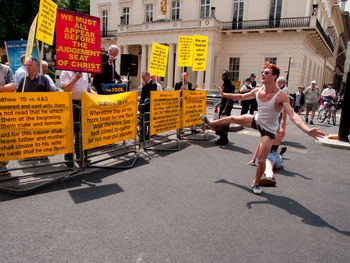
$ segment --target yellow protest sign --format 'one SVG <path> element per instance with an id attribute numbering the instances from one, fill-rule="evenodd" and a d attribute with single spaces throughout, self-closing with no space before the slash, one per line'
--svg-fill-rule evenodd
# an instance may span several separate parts
<path id="1" fill-rule="evenodd" d="M 150 135 L 158 134 L 164 132 L 180 128 L 181 123 L 180 114 L 180 91 L 152 91 L 150 99 Z"/>
<path id="2" fill-rule="evenodd" d="M 27 44 L 25 56 L 27 58 L 31 56 L 33 48 L 34 42 L 35 31 L 37 24 L 38 14 L 37 14 L 33 21 L 29 31 Z"/>
<path id="3" fill-rule="evenodd" d="M 82 93 L 82 116 L 81 120 L 82 126 L 82 134 L 83 150 L 94 148 L 114 143 L 131 139 L 136 139 L 137 133 L 137 110 L 138 94 L 137 91 L 129 92 L 111 95 L 100 95 L 88 93 Z"/>
<path id="4" fill-rule="evenodd" d="M 25 93 L 0 93 L 0 121 L 0 161 L 6 161 L 31 157 L 44 156 L 74 152 L 73 140 L 73 131 L 72 100 L 71 93 L 51 93 L 27 92 Z"/>
<path id="5" fill-rule="evenodd" d="M 208 44 L 208 38 L 209 37 L 205 36 L 194 35 L 193 46 L 193 58 L 192 71 L 205 71 L 206 69 L 207 52 Z"/>
<path id="6" fill-rule="evenodd" d="M 168 54 L 169 48 L 170 47 L 156 43 L 152 43 L 152 47 L 151 52 L 149 67 L 149 73 L 156 76 L 165 77 L 165 73 L 166 73 Z"/>
<path id="7" fill-rule="evenodd" d="M 206 90 L 200 90 L 196 91 L 192 90 L 185 90 L 183 91 L 182 102 L 182 127 L 203 123 L 200 117 L 201 114 L 205 115 L 206 113 Z"/>
<path id="8" fill-rule="evenodd" d="M 193 46 L 193 37 L 191 36 L 179 36 L 178 38 L 177 63 L 177 67 L 192 67 Z"/>
<path id="9" fill-rule="evenodd" d="M 54 34 L 56 19 L 57 8 L 57 4 L 50 0 L 40 0 L 39 8 L 38 21 L 37 27 L 36 38 L 37 39 L 41 41 L 50 45 L 54 44 L 53 43 Z"/>

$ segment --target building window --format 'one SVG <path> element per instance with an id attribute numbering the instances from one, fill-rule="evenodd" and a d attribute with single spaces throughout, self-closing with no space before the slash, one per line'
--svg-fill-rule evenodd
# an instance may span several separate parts
<path id="1" fill-rule="evenodd" d="M 265 57 L 265 62 L 268 62 L 276 65 L 277 63 L 277 58 L 275 57 Z"/>
<path id="2" fill-rule="evenodd" d="M 209 17 L 210 13 L 210 0 L 201 0 L 201 9 L 200 14 L 201 18 L 205 18 Z"/>
<path id="3" fill-rule="evenodd" d="M 153 4 L 147 4 L 146 7 L 146 13 L 145 22 L 152 22 L 153 20 Z"/>
<path id="4" fill-rule="evenodd" d="M 229 65 L 229 70 L 231 74 L 232 80 L 233 81 L 239 81 L 239 74 L 240 62 L 240 58 L 238 57 L 233 57 L 235 58 L 230 58 Z"/>
<path id="5" fill-rule="evenodd" d="M 244 0 L 234 0 L 233 17 L 233 29 L 242 29 L 243 17 L 244 4 Z"/>
<path id="6" fill-rule="evenodd" d="M 126 25 L 130 25 L 129 24 L 130 11 L 129 7 L 124 7 L 123 10 L 123 20 L 122 22 L 121 20 L 122 24 Z"/>
<path id="7" fill-rule="evenodd" d="M 282 0 L 270 0 L 270 6 L 269 23 L 270 27 L 279 27 L 280 25 L 280 21 L 282 9 Z"/>
<path id="8" fill-rule="evenodd" d="M 173 1 L 172 4 L 172 12 L 171 10 L 172 18 L 173 20 L 177 20 L 180 19 L 180 1 Z"/>
<path id="9" fill-rule="evenodd" d="M 102 20 L 101 26 L 101 30 L 103 34 L 104 37 L 107 33 L 108 27 L 108 10 L 102 10 L 101 14 L 102 16 L 101 20 Z"/>

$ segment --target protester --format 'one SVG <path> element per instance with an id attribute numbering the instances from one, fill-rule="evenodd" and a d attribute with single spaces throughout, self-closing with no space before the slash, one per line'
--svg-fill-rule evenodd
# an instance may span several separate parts
<path id="1" fill-rule="evenodd" d="M 243 94 L 232 94 L 224 93 L 221 87 L 217 86 L 221 96 L 234 100 L 244 100 L 256 97 L 258 104 L 258 112 L 254 115 L 249 114 L 237 116 L 230 116 L 217 120 L 209 121 L 207 117 L 201 114 L 201 119 L 209 125 L 214 127 L 218 126 L 227 125 L 231 123 L 235 123 L 247 127 L 257 129 L 260 133 L 261 137 L 259 142 L 260 148 L 257 156 L 258 160 L 258 164 L 255 178 L 252 184 L 252 191 L 256 194 L 261 194 L 262 190 L 259 186 L 259 181 L 265 170 L 266 166 L 265 162 L 268 154 L 269 153 L 279 125 L 278 120 L 281 111 L 284 107 L 292 122 L 304 132 L 310 136 L 316 138 L 324 136 L 325 134 L 317 128 L 310 129 L 293 110 L 290 105 L 289 98 L 286 94 L 276 87 L 276 79 L 278 78 L 280 70 L 276 65 L 265 61 L 262 73 L 262 87 L 253 89 L 251 92 Z"/>
<path id="2" fill-rule="evenodd" d="M 160 83 L 158 82 L 159 78 L 159 77 L 155 75 L 151 75 L 151 78 L 153 82 L 157 85 L 157 91 L 163 91 L 163 89 Z"/>
<path id="3" fill-rule="evenodd" d="M 254 98 L 250 100 L 250 114 L 253 114 L 255 110 L 256 112 L 258 109 L 257 102 L 255 98 Z M 256 80 L 256 75 L 253 71 L 250 76 L 251 82 L 251 86 L 252 88 L 256 88 L 258 86 Z"/>
<path id="4" fill-rule="evenodd" d="M 57 89 L 55 84 L 52 79 L 49 75 L 47 75 L 48 68 L 48 64 L 47 62 L 43 60 L 42 63 L 42 74 L 48 79 L 50 86 L 50 91 L 57 91 Z"/>
<path id="5" fill-rule="evenodd" d="M 32 57 L 28 57 L 25 62 L 26 68 L 28 75 L 27 77 L 23 77 L 18 86 L 16 91 L 18 92 L 22 92 L 22 88 L 23 88 L 23 92 L 46 92 L 51 91 L 50 83 L 46 77 L 38 72 L 39 70 L 39 62 L 36 58 Z M 24 83 L 25 81 L 25 86 L 23 87 Z"/>
<path id="6" fill-rule="evenodd" d="M 303 107 L 305 99 L 305 95 L 303 91 L 304 90 L 304 86 L 300 86 L 299 85 L 298 90 L 294 95 L 293 97 L 294 101 L 294 110 L 299 116 L 303 108 Z"/>
<path id="7" fill-rule="evenodd" d="M 15 91 L 16 87 L 16 83 L 15 85 L 14 80 L 13 74 L 10 68 L 7 66 L 0 63 L 0 92 L 11 92 Z M 7 170 L 6 165 L 9 163 L 7 162 L 0 162 L 0 176 L 4 177 L 9 176 L 11 175 L 9 171 Z"/>
<path id="8" fill-rule="evenodd" d="M 182 80 L 176 83 L 175 82 L 175 86 L 174 89 L 177 90 L 195 90 L 192 87 L 192 83 L 188 81 L 188 74 L 187 72 L 183 72 L 182 75 Z"/>
<path id="9" fill-rule="evenodd" d="M 26 73 L 25 58 L 26 58 L 24 53 L 20 58 L 21 64 L 21 66 L 17 69 L 15 73 L 14 80 L 17 86 L 19 85 L 21 80 L 25 77 Z"/>
<path id="10" fill-rule="evenodd" d="M 233 106 L 233 100 L 223 97 L 221 99 L 219 114 L 219 118 L 225 117 L 226 116 L 230 116 Z M 229 72 L 225 70 L 222 75 L 222 79 L 224 83 L 222 84 L 222 88 L 225 93 L 234 93 L 235 91 L 235 87 L 229 77 Z M 220 145 L 226 145 L 228 142 L 228 137 L 229 125 L 221 126 L 221 130 L 216 129 L 216 134 L 221 136 L 220 137 L 215 143 L 215 144 Z"/>
<path id="11" fill-rule="evenodd" d="M 315 111 L 319 110 L 318 109 L 318 103 L 320 99 L 320 94 L 319 89 L 316 85 L 316 81 L 314 80 L 311 81 L 311 86 L 307 87 L 306 91 L 305 92 L 305 105 L 306 111 L 305 118 L 306 124 L 308 121 L 308 117 L 310 110 L 311 112 L 311 117 L 310 124 L 312 125 L 314 124 L 313 121 L 315 115 Z"/>
<path id="12" fill-rule="evenodd" d="M 329 82 L 328 84 L 328 88 L 324 89 L 321 95 L 322 96 L 322 100 L 324 104 L 324 108 L 328 111 L 328 116 L 327 123 L 330 124 L 331 110 L 331 106 L 335 105 L 334 104 L 334 100 L 336 99 L 336 93 L 334 87 L 333 89 L 334 84 L 333 82 Z"/>
<path id="13" fill-rule="evenodd" d="M 152 91 L 157 91 L 157 86 L 152 80 L 149 72 L 142 72 L 142 78 L 145 84 L 143 85 L 141 93 L 140 104 L 145 104 L 143 108 L 142 109 L 141 111 L 142 115 L 142 122 L 147 122 L 145 126 L 145 130 L 143 130 L 143 125 L 142 128 L 141 133 L 142 139 L 144 134 L 146 139 L 149 138 L 149 125 L 148 123 L 149 119 L 150 105 L 149 101 L 146 105 L 145 103 L 146 99 L 150 99 L 151 90 Z"/>
<path id="14" fill-rule="evenodd" d="M 108 50 L 108 52 L 101 53 L 101 69 L 102 73 L 100 74 L 95 74 L 94 78 L 93 79 L 93 84 L 98 94 L 103 94 L 103 90 L 102 89 L 101 84 L 108 84 L 115 83 L 115 80 L 120 81 L 121 81 L 121 76 L 116 72 L 115 59 L 118 56 L 119 52 L 119 47 L 115 45 L 111 45 Z"/>
<path id="15" fill-rule="evenodd" d="M 83 72 L 65 71 L 65 70 L 61 72 L 60 79 L 61 86 L 64 92 L 71 92 L 72 94 L 73 117 L 74 127 L 74 147 L 77 159 L 80 159 L 80 150 L 79 146 L 80 142 L 80 135 L 79 137 L 80 129 L 81 103 L 81 94 L 84 92 L 94 93 L 93 92 L 89 84 L 90 81 L 88 73 Z M 69 153 L 70 154 L 65 154 L 65 159 L 68 167 L 73 167 L 73 154 Z"/>

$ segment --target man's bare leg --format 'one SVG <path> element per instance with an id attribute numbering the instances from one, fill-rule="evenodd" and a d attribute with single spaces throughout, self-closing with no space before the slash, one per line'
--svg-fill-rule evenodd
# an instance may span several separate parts
<path id="1" fill-rule="evenodd" d="M 266 178 L 274 178 L 273 165 L 273 164 L 270 160 L 266 160 L 266 164 L 265 173 Z"/>
<path id="2" fill-rule="evenodd" d="M 258 166 L 257 166 L 255 179 L 253 181 L 253 185 L 259 185 L 259 181 L 263 174 L 264 174 L 266 166 L 266 160 L 267 156 L 271 149 L 272 143 L 273 140 L 270 137 L 266 136 L 262 136 L 260 140 L 260 149 L 257 157 L 258 159 Z"/>
<path id="3" fill-rule="evenodd" d="M 234 115 L 225 117 L 220 119 L 210 121 L 208 120 L 207 124 L 211 126 L 225 126 L 231 124 L 229 123 L 233 123 L 246 127 L 251 127 L 251 124 L 253 119 L 253 115 L 247 114 L 243 115 L 236 116 Z M 201 116 L 202 120 L 203 120 L 204 116 L 203 119 Z"/>

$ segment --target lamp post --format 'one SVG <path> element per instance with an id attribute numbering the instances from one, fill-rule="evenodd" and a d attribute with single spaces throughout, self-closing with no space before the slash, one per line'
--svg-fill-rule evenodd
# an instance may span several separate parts
<path id="1" fill-rule="evenodd" d="M 288 68 L 286 79 L 287 84 L 286 82 L 287 86 L 288 86 L 289 75 L 290 71 L 291 59 L 291 55 L 289 55 Z"/>

